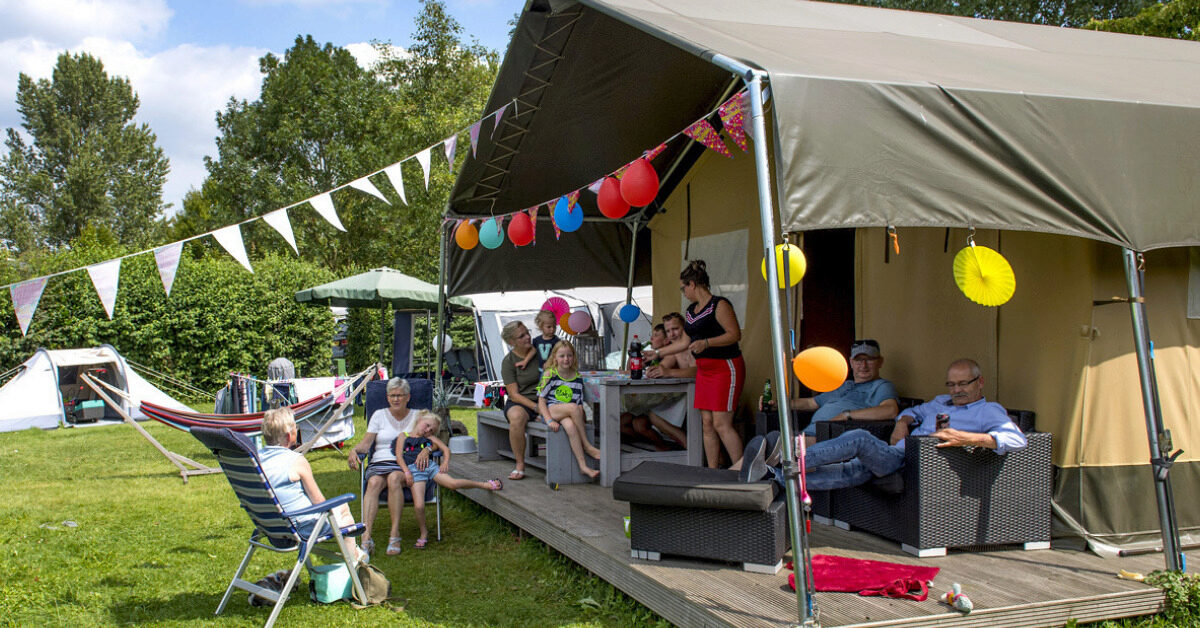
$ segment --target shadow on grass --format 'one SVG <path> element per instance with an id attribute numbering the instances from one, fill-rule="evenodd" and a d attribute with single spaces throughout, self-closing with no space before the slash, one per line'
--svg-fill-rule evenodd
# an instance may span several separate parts
<path id="1" fill-rule="evenodd" d="M 181 593 L 166 599 L 128 599 L 115 604 L 108 609 L 114 623 L 121 624 L 143 623 L 148 621 L 189 620 L 212 619 L 224 591 L 216 593 Z M 242 617 L 258 619 L 261 614 L 263 622 L 270 611 L 245 605 L 244 596 L 241 605 L 234 598 L 223 612 L 222 617 Z"/>

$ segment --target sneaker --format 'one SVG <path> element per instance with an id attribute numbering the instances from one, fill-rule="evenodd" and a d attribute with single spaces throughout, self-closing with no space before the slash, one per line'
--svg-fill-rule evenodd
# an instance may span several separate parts
<path id="1" fill-rule="evenodd" d="M 780 465 L 782 452 L 780 432 L 776 431 L 771 431 L 765 435 L 765 463 L 767 467 L 777 467 Z"/>
<path id="2" fill-rule="evenodd" d="M 747 444 L 745 448 L 741 466 L 739 470 L 739 480 L 744 483 L 755 482 L 762 479 L 767 473 L 767 467 L 765 463 L 765 456 L 766 442 L 763 436 L 754 436 Z"/>

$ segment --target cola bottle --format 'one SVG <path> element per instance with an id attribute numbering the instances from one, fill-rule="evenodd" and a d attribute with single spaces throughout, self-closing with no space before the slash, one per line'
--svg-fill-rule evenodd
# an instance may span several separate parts
<path id="1" fill-rule="evenodd" d="M 635 333 L 629 348 L 629 366 L 631 379 L 641 379 L 643 375 L 642 345 Z"/>

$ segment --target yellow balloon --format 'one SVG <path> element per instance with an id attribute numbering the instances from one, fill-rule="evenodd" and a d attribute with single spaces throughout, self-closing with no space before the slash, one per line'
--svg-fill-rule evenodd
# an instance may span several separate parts
<path id="1" fill-rule="evenodd" d="M 984 306 L 993 307 L 1002 305 L 1011 299 L 1015 291 L 1015 276 L 1009 262 L 999 253 L 989 248 L 977 245 L 965 247 L 957 253 L 953 263 L 953 271 L 956 284 L 966 297 L 972 301 Z"/>
<path id="2" fill-rule="evenodd" d="M 780 244 L 775 247 L 776 265 L 778 276 L 779 288 L 783 289 L 797 285 L 801 280 L 806 271 L 806 259 L 800 247 L 790 244 Z M 761 262 L 762 279 L 767 280 L 766 257 Z M 785 249 L 787 253 L 787 279 L 791 282 L 785 286 L 785 274 L 784 253 Z"/>

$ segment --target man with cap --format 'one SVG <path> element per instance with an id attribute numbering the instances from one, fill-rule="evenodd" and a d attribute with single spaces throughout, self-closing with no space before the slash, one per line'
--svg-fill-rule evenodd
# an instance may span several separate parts
<path id="1" fill-rule="evenodd" d="M 807 445 L 815 443 L 816 423 L 820 421 L 870 420 L 893 421 L 899 412 L 898 396 L 892 383 L 879 376 L 883 361 L 878 342 L 872 339 L 854 340 L 849 353 L 852 377 L 835 390 L 809 397 L 790 400 L 790 408 L 797 410 L 814 411 L 812 420 L 804 431 Z"/>

